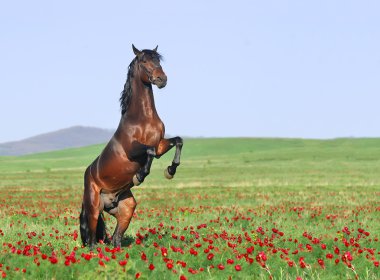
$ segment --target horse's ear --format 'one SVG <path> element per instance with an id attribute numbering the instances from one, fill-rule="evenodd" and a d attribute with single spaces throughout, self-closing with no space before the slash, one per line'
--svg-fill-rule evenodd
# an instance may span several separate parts
<path id="1" fill-rule="evenodd" d="M 157 52 L 158 46 L 158 45 L 152 50 L 155 52 Z"/>
<path id="2" fill-rule="evenodd" d="M 138 56 L 142 53 L 140 50 L 138 50 L 132 43 L 132 48 L 135 55 Z"/>

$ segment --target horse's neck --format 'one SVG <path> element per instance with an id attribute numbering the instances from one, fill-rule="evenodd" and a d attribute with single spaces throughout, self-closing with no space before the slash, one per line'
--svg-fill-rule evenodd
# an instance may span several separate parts
<path id="1" fill-rule="evenodd" d="M 132 91 L 131 102 L 127 111 L 128 115 L 140 116 L 145 118 L 152 119 L 157 117 L 157 111 L 156 111 L 154 99 L 152 87 L 150 84 L 146 86 L 137 76 L 132 83 Z"/>

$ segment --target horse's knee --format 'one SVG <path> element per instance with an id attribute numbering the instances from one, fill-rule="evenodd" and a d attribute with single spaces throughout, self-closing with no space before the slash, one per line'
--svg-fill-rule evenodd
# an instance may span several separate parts
<path id="1" fill-rule="evenodd" d="M 137 206 L 137 203 L 133 195 L 130 190 L 127 191 L 122 193 L 118 198 L 118 212 L 122 211 L 120 212 L 124 213 L 127 212 L 127 213 L 132 211 L 132 213 Z"/>
<path id="2" fill-rule="evenodd" d="M 175 137 L 176 144 L 177 146 L 182 147 L 183 145 L 183 139 L 181 137 L 177 136 L 178 137 Z"/>
<path id="3" fill-rule="evenodd" d="M 127 199 L 126 199 L 119 203 L 119 205 L 115 214 L 115 216 L 118 222 L 118 226 L 116 231 L 115 229 L 115 233 L 118 232 L 122 234 L 123 234 L 126 229 L 127 229 L 130 222 L 133 216 L 133 214 L 137 206 L 137 204 L 136 200 L 132 197 Z"/>
<path id="4" fill-rule="evenodd" d="M 137 206 L 137 202 L 134 197 L 132 197 L 128 199 L 127 198 L 126 205 L 128 208 L 133 210 L 133 211 L 135 210 Z"/>
<path id="5" fill-rule="evenodd" d="M 121 212 L 123 212 L 125 216 L 125 218 L 130 219 L 131 219 L 132 216 L 137 206 L 137 203 L 133 196 L 123 201 L 122 205 L 120 205 L 118 206 L 122 208 Z"/>

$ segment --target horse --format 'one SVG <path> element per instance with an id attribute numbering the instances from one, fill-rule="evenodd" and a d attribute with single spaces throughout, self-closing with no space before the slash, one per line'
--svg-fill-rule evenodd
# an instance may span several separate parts
<path id="1" fill-rule="evenodd" d="M 98 157 L 86 168 L 84 175 L 84 189 L 81 214 L 79 218 L 81 238 L 83 246 L 89 246 L 92 251 L 97 242 L 111 243 L 115 247 L 121 247 L 121 240 L 130 223 L 137 204 L 131 191 L 131 187 L 140 185 L 149 174 L 153 158 L 159 158 L 172 148 L 176 147 L 174 158 L 171 164 L 164 170 L 164 174 L 167 179 L 172 179 L 180 162 L 183 139 L 177 136 L 169 139 L 164 138 L 165 132 L 165 127 L 159 116 L 155 107 L 152 85 L 156 85 L 160 89 L 167 85 L 167 77 L 160 64 L 162 57 L 157 51 L 158 46 L 151 50 L 146 49 L 141 51 L 132 44 L 132 48 L 135 56 L 128 68 L 127 78 L 120 98 L 121 116 L 118 127 L 110 140 Z M 107 235 L 103 215 L 103 210 L 116 218 L 117 225 L 110 241 Z"/>

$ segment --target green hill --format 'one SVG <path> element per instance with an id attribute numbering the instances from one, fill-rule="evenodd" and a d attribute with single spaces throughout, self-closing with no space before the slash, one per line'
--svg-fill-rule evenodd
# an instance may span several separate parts
<path id="1" fill-rule="evenodd" d="M 153 169 L 145 184 L 155 187 L 171 186 L 190 187 L 209 185 L 214 186 L 237 186 L 241 185 L 270 186 L 290 186 L 294 185 L 319 186 L 380 186 L 380 138 L 319 140 L 289 139 L 224 138 L 216 139 L 189 139 L 185 140 L 181 165 L 176 180 L 168 181 L 163 179 L 162 171 L 172 160 L 174 150 L 158 160 L 154 160 Z M 50 184 L 55 185 L 51 180 L 57 180 L 64 185 L 77 186 L 82 184 L 82 175 L 87 165 L 91 163 L 101 151 L 104 145 L 98 145 L 16 157 L 0 157 L 0 186 L 13 185 L 19 179 L 26 184 L 38 187 L 43 187 Z"/>

